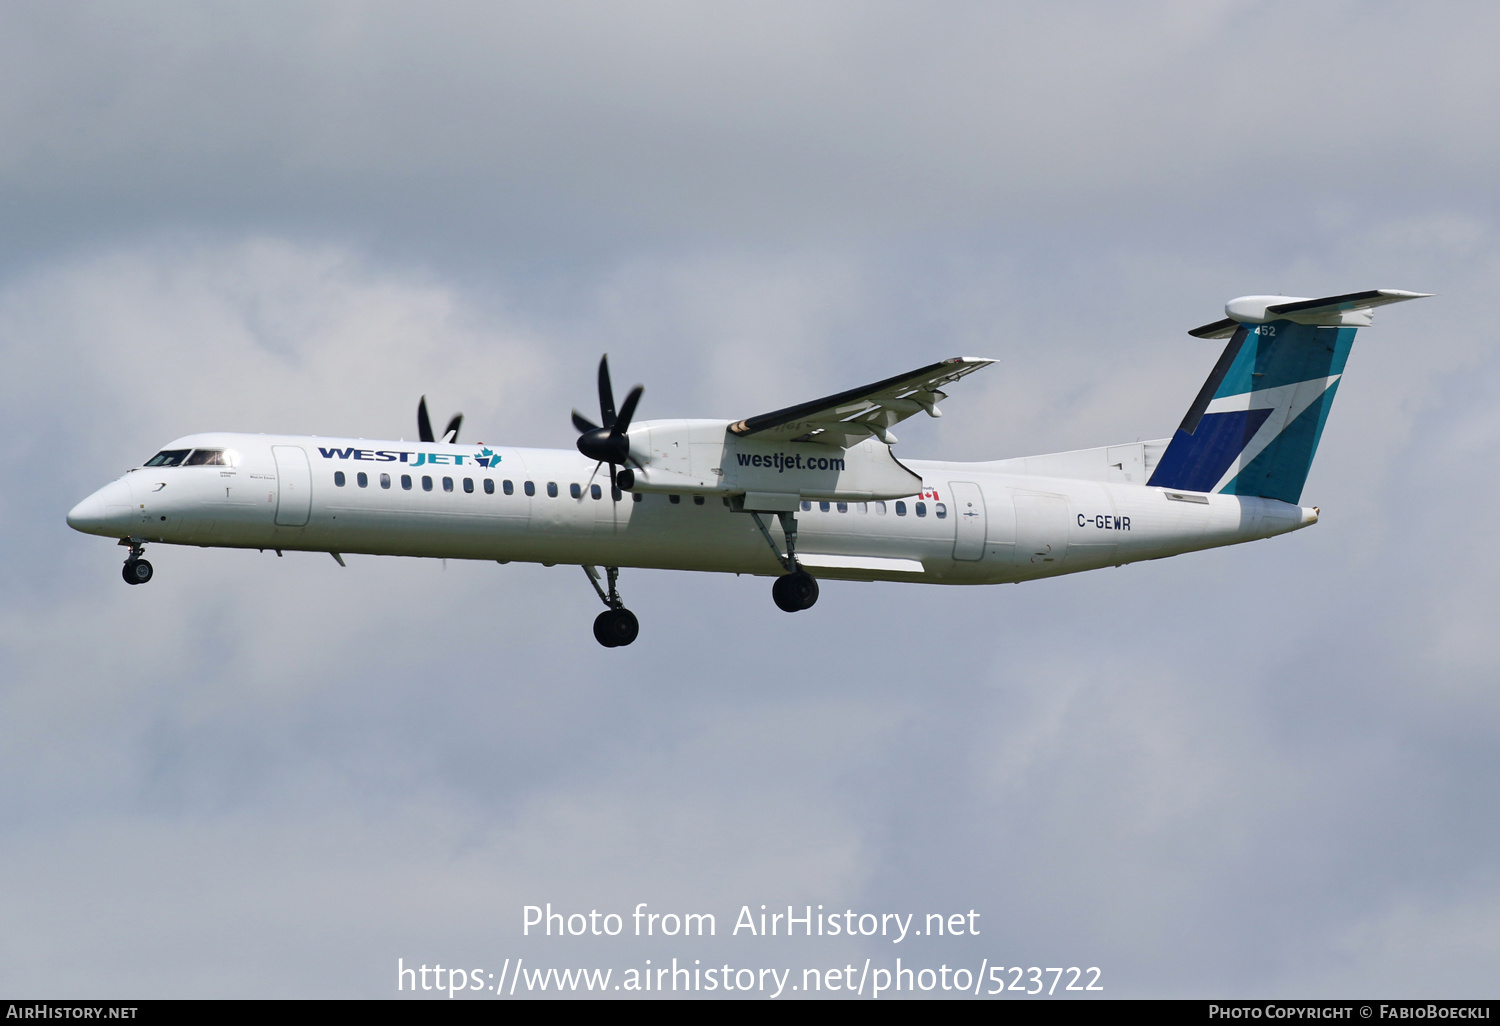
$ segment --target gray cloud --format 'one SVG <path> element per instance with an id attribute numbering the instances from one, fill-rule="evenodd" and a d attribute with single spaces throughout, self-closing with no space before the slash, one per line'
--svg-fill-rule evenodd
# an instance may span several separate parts
<path id="1" fill-rule="evenodd" d="M 186 223 L 275 224 L 284 231 L 416 237 L 427 251 L 630 252 L 641 245 L 729 234 L 774 245 L 832 237 L 866 241 L 931 233 L 1074 232 L 1103 220 L 1119 231 L 1196 235 L 1201 246 L 1268 223 L 1283 229 L 1356 194 L 1381 207 L 1419 210 L 1428 202 L 1489 207 L 1495 84 L 1484 49 L 1494 12 L 1473 3 L 1422 9 L 1223 3 L 1130 8 L 1086 3 L 1041 13 L 986 5 L 786 5 L 724 12 L 685 5 L 498 5 L 204 7 L 189 15 L 171 8 L 84 6 L 9 11 L 0 130 L 1 202 L 31 241 Z M 1199 226 L 1169 223 L 1183 208 L 1199 213 Z"/>

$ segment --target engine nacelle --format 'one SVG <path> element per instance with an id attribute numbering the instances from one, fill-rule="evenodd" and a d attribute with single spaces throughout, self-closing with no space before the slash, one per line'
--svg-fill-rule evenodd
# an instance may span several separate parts
<path id="1" fill-rule="evenodd" d="M 665 420 L 639 423 L 630 429 L 631 456 L 642 465 L 633 472 L 630 490 L 647 493 L 700 494 L 730 497 L 735 508 L 770 511 L 795 509 L 800 500 L 857 501 L 901 498 L 921 492 L 922 479 L 896 460 L 889 447 L 872 437 L 848 449 L 808 442 L 771 442 L 739 438 L 728 431 L 728 420 Z"/>

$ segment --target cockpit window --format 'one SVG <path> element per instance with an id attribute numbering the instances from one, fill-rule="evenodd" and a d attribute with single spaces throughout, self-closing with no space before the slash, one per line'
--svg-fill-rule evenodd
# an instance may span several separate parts
<path id="1" fill-rule="evenodd" d="M 184 464 L 188 466 L 233 466 L 237 463 L 236 454 L 233 450 L 215 449 L 196 449 Z"/>
<path id="2" fill-rule="evenodd" d="M 158 453 L 145 463 L 144 467 L 171 467 L 181 465 L 190 452 L 187 448 L 178 450 L 164 450 Z"/>

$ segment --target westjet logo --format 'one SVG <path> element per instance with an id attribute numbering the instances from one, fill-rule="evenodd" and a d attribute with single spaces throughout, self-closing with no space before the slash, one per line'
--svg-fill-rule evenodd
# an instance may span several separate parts
<path id="1" fill-rule="evenodd" d="M 805 457 L 801 454 L 787 454 L 777 453 L 768 455 L 737 453 L 739 466 L 745 466 L 774 469 L 783 474 L 787 470 L 831 470 L 844 471 L 846 461 L 840 457 Z"/>
<path id="2" fill-rule="evenodd" d="M 324 459 L 361 460 L 367 461 L 408 463 L 416 468 L 425 465 L 463 465 L 466 458 L 476 465 L 487 468 L 499 465 L 502 457 L 488 448 L 482 448 L 477 454 L 416 452 L 381 450 L 365 450 L 352 447 L 344 448 L 329 448 L 319 446 L 318 450 Z"/>

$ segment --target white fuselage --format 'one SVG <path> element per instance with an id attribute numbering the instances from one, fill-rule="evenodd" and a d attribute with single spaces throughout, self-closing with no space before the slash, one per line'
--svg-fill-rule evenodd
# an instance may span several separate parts
<path id="1" fill-rule="evenodd" d="M 237 454 L 235 466 L 137 467 L 77 505 L 68 523 L 88 533 L 145 543 L 657 568 L 773 575 L 785 572 L 754 519 L 707 483 L 685 482 L 682 492 L 611 495 L 608 472 L 574 451 L 214 432 L 184 437 L 170 448 L 221 447 Z M 1178 492 L 1143 486 L 1161 443 L 1134 444 L 981 464 L 913 461 L 898 465 L 921 479 L 922 493 L 901 500 L 821 501 L 802 488 L 796 514 L 798 557 L 816 577 L 957 584 L 1001 583 L 1050 576 L 1269 537 L 1315 523 L 1316 510 L 1268 499 Z M 760 517 L 783 552 L 785 539 L 775 513 Z M 778 483 L 797 475 L 774 467 Z"/>

